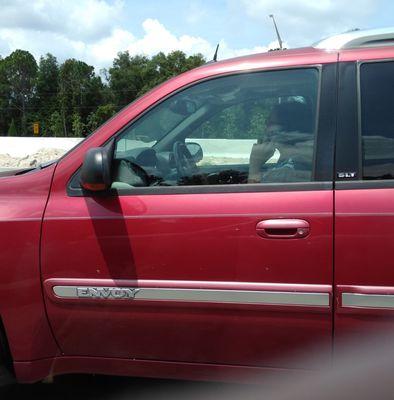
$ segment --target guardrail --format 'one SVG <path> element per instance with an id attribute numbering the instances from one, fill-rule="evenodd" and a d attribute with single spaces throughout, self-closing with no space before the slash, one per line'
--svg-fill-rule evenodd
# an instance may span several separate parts
<path id="1" fill-rule="evenodd" d="M 34 153 L 42 148 L 49 149 L 58 149 L 67 151 L 82 140 L 82 138 L 63 138 L 41 137 L 0 137 L 0 154 L 8 154 L 13 157 L 24 157 Z M 241 158 L 249 156 L 252 146 L 256 141 L 252 139 L 210 139 L 190 138 L 188 141 L 199 143 L 203 149 L 205 156 L 212 157 L 222 157 Z M 126 149 L 136 146 L 134 140 L 124 139 L 124 142 L 120 144 Z M 152 145 L 147 143 L 147 146 Z"/>
<path id="2" fill-rule="evenodd" d="M 80 142 L 84 138 L 56 138 L 34 137 L 0 137 L 0 168 L 9 168 L 22 167 L 34 165 L 60 156 Z M 211 139 L 191 138 L 186 141 L 199 143 L 202 148 L 204 156 L 201 165 L 206 163 L 213 164 L 248 164 L 252 147 L 256 140 L 250 139 Z M 119 149 L 125 151 L 137 147 L 152 146 L 155 142 L 145 143 L 130 139 L 121 139 L 117 145 Z M 276 162 L 279 156 L 277 149 L 275 153 L 268 162 Z M 45 150 L 38 155 L 36 153 L 43 149 Z M 31 161 L 28 157 L 32 156 Z M 53 153 L 52 149 L 57 151 Z"/>

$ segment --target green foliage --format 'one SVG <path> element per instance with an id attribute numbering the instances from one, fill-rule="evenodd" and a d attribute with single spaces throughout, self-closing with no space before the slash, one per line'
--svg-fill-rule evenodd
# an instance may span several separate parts
<path id="1" fill-rule="evenodd" d="M 186 56 L 182 51 L 175 51 L 167 55 L 160 53 L 150 58 L 142 55 L 130 56 L 129 52 L 122 52 L 114 59 L 112 67 L 101 72 L 105 79 L 95 73 L 94 67 L 75 59 L 67 59 L 60 65 L 54 55 L 50 54 L 40 57 L 38 64 L 28 51 L 16 50 L 3 60 L 0 56 L 0 134 L 33 135 L 32 124 L 37 121 L 40 125 L 40 136 L 81 136 L 91 133 L 119 110 L 155 86 L 172 77 L 204 63 L 203 55 Z"/>
<path id="2" fill-rule="evenodd" d="M 46 136 L 52 136 L 56 137 L 63 136 L 63 127 L 62 118 L 59 112 L 60 111 L 54 111 L 49 117 L 48 126 L 48 130 Z"/>
<path id="3" fill-rule="evenodd" d="M 88 133 L 92 132 L 114 115 L 116 111 L 115 105 L 111 104 L 106 104 L 98 107 L 96 111 L 93 112 L 89 115 L 87 123 Z"/>
<path id="4" fill-rule="evenodd" d="M 72 135 L 78 137 L 79 137 L 83 136 L 85 127 L 83 123 L 80 115 L 76 112 L 74 113 L 73 113 L 71 118 L 72 124 Z"/>
<path id="5" fill-rule="evenodd" d="M 11 118 L 15 118 L 18 123 L 20 130 L 25 135 L 27 131 L 28 109 L 32 101 L 35 91 L 35 85 L 38 66 L 33 56 L 28 51 L 16 50 L 2 61 L 1 76 L 0 80 L 4 89 L 8 96 L 8 105 L 11 109 Z"/>
<path id="6" fill-rule="evenodd" d="M 4 69 L 5 69 L 5 65 L 4 61 L 0 56 L 0 135 L 3 134 L 7 131 L 12 117 L 9 112 L 8 103 L 10 97 L 9 92 L 9 85 L 7 84 L 6 77 Z"/>
<path id="7" fill-rule="evenodd" d="M 69 59 L 60 67 L 59 74 L 59 90 L 58 97 L 61 115 L 62 116 L 65 136 L 73 135 L 74 136 L 80 136 L 83 134 L 82 121 L 86 120 L 92 109 L 96 109 L 102 102 L 102 96 L 103 84 L 100 77 L 97 77 L 94 72 L 94 68 L 81 61 L 73 59 Z"/>
<path id="8" fill-rule="evenodd" d="M 193 134 L 193 137 L 200 138 L 223 138 L 230 139 L 234 138 L 241 139 L 255 139 L 261 136 L 265 126 L 267 118 L 273 105 L 273 100 L 265 100 L 261 101 L 251 101 L 241 104 L 237 104 L 224 109 L 214 115 L 200 126 Z"/>
<path id="9" fill-rule="evenodd" d="M 109 70 L 108 75 L 110 88 L 114 95 L 116 104 L 121 107 L 136 99 L 147 81 L 150 73 L 149 68 L 149 59 L 144 56 L 130 56 L 128 51 L 118 53 L 118 57 L 114 60 L 113 65 Z"/>
<path id="10" fill-rule="evenodd" d="M 36 84 L 36 90 L 34 100 L 35 121 L 40 121 L 40 135 L 47 136 L 62 136 L 62 129 L 55 128 L 53 134 L 53 124 L 52 115 L 57 115 L 59 107 L 58 95 L 59 89 L 59 66 L 56 57 L 48 53 L 45 57 L 41 57 L 39 63 Z"/>
<path id="11" fill-rule="evenodd" d="M 131 56 L 127 51 L 118 53 L 118 57 L 114 61 L 112 66 L 107 73 L 110 87 L 115 96 L 117 106 L 123 106 L 149 90 L 170 78 L 194 68 L 202 65 L 205 61 L 204 57 L 200 54 L 187 57 L 182 51 L 174 51 L 166 55 L 161 52 L 154 56 L 150 59 L 144 56 Z"/>
<path id="12" fill-rule="evenodd" d="M 12 119 L 11 123 L 8 130 L 8 136 L 18 136 L 17 133 L 17 131 L 14 119 Z"/>

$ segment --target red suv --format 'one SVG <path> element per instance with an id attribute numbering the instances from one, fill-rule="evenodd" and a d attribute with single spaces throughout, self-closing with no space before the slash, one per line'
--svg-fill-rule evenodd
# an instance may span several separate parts
<path id="1" fill-rule="evenodd" d="M 320 354 L 322 363 L 331 363 L 334 344 L 351 334 L 356 336 L 393 327 L 394 307 L 394 267 L 390 256 L 394 243 L 394 67 L 394 30 L 356 31 L 325 40 L 310 48 L 279 51 L 210 63 L 172 79 L 131 104 L 59 160 L 32 170 L 2 173 L 0 180 L 0 302 L 2 362 L 22 382 L 34 382 L 56 374 L 76 372 L 196 379 L 225 379 L 236 374 L 311 368 L 300 352 L 311 347 Z"/>

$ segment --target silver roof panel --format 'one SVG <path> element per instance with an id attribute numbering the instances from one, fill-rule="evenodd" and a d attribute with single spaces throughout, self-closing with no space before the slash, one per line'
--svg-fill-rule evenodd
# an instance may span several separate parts
<path id="1" fill-rule="evenodd" d="M 394 26 L 389 28 L 385 28 L 368 30 L 357 30 L 344 33 L 326 38 L 314 44 L 313 47 L 318 49 L 335 50 L 365 47 L 373 47 L 394 45 Z"/>

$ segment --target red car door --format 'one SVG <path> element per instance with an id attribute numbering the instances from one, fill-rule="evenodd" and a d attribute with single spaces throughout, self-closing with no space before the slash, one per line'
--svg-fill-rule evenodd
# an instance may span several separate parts
<path id="1" fill-rule="evenodd" d="M 337 175 L 342 173 L 336 185 L 335 203 L 336 215 L 335 283 L 338 307 L 336 314 L 336 335 L 338 343 L 356 343 L 355 339 L 368 337 L 372 340 L 376 340 L 375 335 L 391 334 L 394 327 L 394 270 L 392 266 L 391 250 L 394 243 L 394 158 L 393 154 L 394 130 L 393 103 L 394 71 L 393 48 L 356 50 L 346 52 L 342 55 L 341 76 L 343 86 L 339 110 L 345 110 L 340 117 L 341 122 L 338 130 L 337 165 Z M 365 61 L 351 62 L 355 59 Z M 342 172 L 348 172 L 347 178 Z"/>
<path id="2" fill-rule="evenodd" d="M 333 217 L 332 163 L 335 120 L 336 67 L 335 63 L 322 66 L 222 76 L 193 85 L 166 98 L 116 133 L 114 161 L 119 167 L 111 193 L 96 195 L 83 192 L 78 185 L 77 175 L 69 182 L 70 170 L 77 171 L 79 165 L 72 153 L 58 164 L 44 220 L 42 238 L 42 275 L 48 315 L 56 338 L 64 354 L 72 356 L 95 356 L 139 360 L 291 368 L 305 368 L 308 361 L 298 353 L 308 348 L 318 349 L 324 361 L 330 360 L 332 337 Z M 249 151 L 259 138 L 254 135 L 252 119 L 280 103 L 298 103 L 312 121 L 305 121 L 311 131 L 283 134 L 269 161 L 263 165 L 260 183 L 248 183 Z M 189 141 L 196 143 L 205 156 L 192 168 L 194 175 L 179 175 L 189 167 L 176 148 Z M 141 150 L 141 140 L 147 145 Z M 283 161 L 288 151 L 292 155 Z M 271 182 L 264 181 L 270 175 Z"/>

